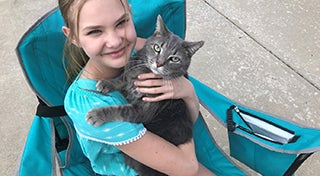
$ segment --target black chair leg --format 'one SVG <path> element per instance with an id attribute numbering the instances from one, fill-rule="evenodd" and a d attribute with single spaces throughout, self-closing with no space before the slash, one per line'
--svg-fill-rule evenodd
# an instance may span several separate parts
<path id="1" fill-rule="evenodd" d="M 301 153 L 303 154 L 299 154 L 295 160 L 285 173 L 284 176 L 290 176 L 294 174 L 295 172 L 307 158 L 308 158 L 314 153 Z"/>

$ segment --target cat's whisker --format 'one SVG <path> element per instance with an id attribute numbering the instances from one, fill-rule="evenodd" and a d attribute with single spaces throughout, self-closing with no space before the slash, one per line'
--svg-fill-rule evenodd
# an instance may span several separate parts
<path id="1" fill-rule="evenodd" d="M 131 59 L 133 60 L 129 60 L 127 64 L 130 65 L 134 65 L 147 64 L 143 61 L 139 61 L 135 60 Z M 134 64 L 131 64 L 132 63 Z"/>
<path id="2" fill-rule="evenodd" d="M 123 74 L 126 75 L 127 73 L 133 71 L 131 70 L 135 70 L 140 67 L 145 67 L 146 65 L 146 63 L 140 63 L 142 64 L 138 64 L 134 66 L 129 68 L 130 69 L 126 68 L 125 67 Z"/>
<path id="3" fill-rule="evenodd" d="M 134 66 L 129 69 L 125 69 L 125 71 L 129 72 L 130 71 L 135 70 L 140 67 L 144 67 L 147 65 L 144 63 L 140 64 Z"/>

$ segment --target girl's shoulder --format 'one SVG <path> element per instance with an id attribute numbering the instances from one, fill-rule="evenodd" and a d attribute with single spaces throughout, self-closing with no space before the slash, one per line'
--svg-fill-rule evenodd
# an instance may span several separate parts
<path id="1" fill-rule="evenodd" d="M 86 115 L 91 109 L 100 107 L 118 105 L 127 104 L 126 99 L 117 91 L 110 92 L 107 96 L 99 93 L 94 92 L 95 88 L 96 81 L 92 80 L 83 79 L 79 79 L 70 85 L 66 95 L 64 104 L 66 112 L 72 120 L 74 124 L 76 130 L 80 137 L 80 138 L 101 143 L 112 145 L 120 145 L 129 143 L 140 138 L 145 134 L 146 130 L 143 125 L 144 124 L 139 124 L 127 122 L 114 122 L 106 123 L 98 127 L 93 126 L 86 122 Z"/>
<path id="2" fill-rule="evenodd" d="M 100 106 L 120 105 L 129 103 L 127 101 L 122 95 L 119 91 L 114 91 L 110 92 L 107 94 L 103 94 L 96 92 L 96 85 L 97 81 L 95 80 L 88 79 L 82 78 L 78 78 L 80 79 L 75 80 L 70 86 L 66 94 L 65 101 L 67 104 L 66 100 L 77 102 L 90 103 L 94 106 L 91 108 L 102 107 Z"/>

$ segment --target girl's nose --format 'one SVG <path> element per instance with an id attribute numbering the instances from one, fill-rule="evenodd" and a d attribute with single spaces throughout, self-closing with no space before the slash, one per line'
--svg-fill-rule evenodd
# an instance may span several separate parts
<path id="1" fill-rule="evenodd" d="M 106 38 L 105 43 L 106 47 L 111 48 L 115 48 L 119 47 L 122 43 L 122 39 L 123 40 L 121 36 L 122 35 L 117 34 L 117 32 L 111 32 L 113 33 L 108 33 L 110 34 L 106 36 Z"/>

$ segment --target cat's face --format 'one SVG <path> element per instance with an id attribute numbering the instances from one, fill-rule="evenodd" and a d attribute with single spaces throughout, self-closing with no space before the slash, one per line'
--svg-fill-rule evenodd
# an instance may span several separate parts
<path id="1" fill-rule="evenodd" d="M 201 47 L 202 47 L 204 43 L 203 41 L 197 42 L 188 42 L 183 40 L 169 31 L 166 27 L 162 20 L 158 15 L 157 28 L 154 34 L 147 41 L 145 46 L 147 59 L 147 65 L 152 72 L 165 78 L 169 79 L 178 77 L 187 74 L 187 70 L 190 64 L 192 55 Z"/>

